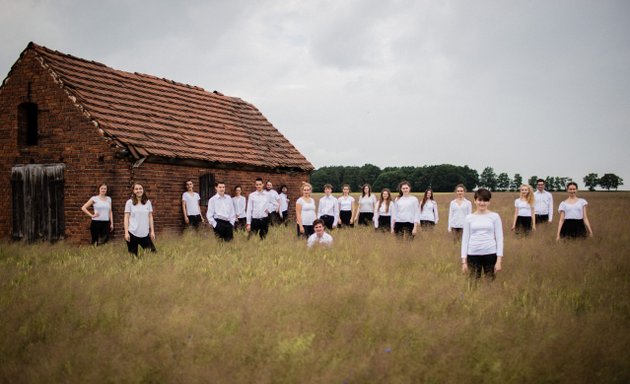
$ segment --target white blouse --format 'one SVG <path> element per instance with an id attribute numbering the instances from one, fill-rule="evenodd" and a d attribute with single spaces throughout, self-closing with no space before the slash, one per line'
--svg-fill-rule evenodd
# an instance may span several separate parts
<path id="1" fill-rule="evenodd" d="M 449 232 L 453 228 L 463 228 L 466 216 L 472 213 L 472 204 L 468 199 L 463 199 L 462 204 L 457 204 L 457 198 L 451 201 L 449 209 L 448 228 Z"/>
<path id="2" fill-rule="evenodd" d="M 153 211 L 151 201 L 149 200 L 144 204 L 138 202 L 135 206 L 130 198 L 126 203 L 124 212 L 129 214 L 128 232 L 139 238 L 143 238 L 148 236 L 150 232 L 149 214 Z"/>
<path id="3" fill-rule="evenodd" d="M 200 200 L 200 196 L 196 191 L 191 194 L 185 191 L 182 196 L 182 200 L 186 202 L 186 209 L 188 217 L 189 216 L 201 215 L 199 203 Z"/>
<path id="4" fill-rule="evenodd" d="M 94 212 L 99 214 L 97 216 L 92 218 L 92 220 L 97 221 L 110 221 L 111 201 L 111 197 L 107 196 L 105 200 L 101 200 L 99 196 L 94 196 L 90 199 L 93 201 L 93 206 Z"/>
<path id="5" fill-rule="evenodd" d="M 518 209 L 518 213 L 517 216 L 530 217 L 532 216 L 532 209 L 533 207 L 528 204 L 527 201 L 523 201 L 522 199 L 518 198 L 515 200 L 514 207 Z"/>
<path id="6" fill-rule="evenodd" d="M 428 199 L 427 200 L 421 210 L 420 216 L 420 220 L 431 221 L 437 224 L 439 219 L 438 215 L 437 204 L 434 200 Z"/>
<path id="7" fill-rule="evenodd" d="M 355 201 L 354 197 L 350 196 L 344 197 L 346 196 L 342 196 L 338 198 L 339 206 L 339 210 L 342 211 L 351 211 L 353 205 Z"/>
<path id="8" fill-rule="evenodd" d="M 302 225 L 313 225 L 313 223 L 316 218 L 316 206 L 315 201 L 311 196 L 310 201 L 311 202 L 307 202 L 301 197 L 297 200 L 296 205 L 301 205 L 301 215 Z"/>
<path id="9" fill-rule="evenodd" d="M 412 195 L 407 196 L 403 196 L 396 198 L 395 203 L 395 210 L 393 218 L 393 223 L 418 223 L 420 214 L 419 203 L 418 199 Z"/>
<path id="10" fill-rule="evenodd" d="M 239 218 L 245 218 L 246 216 L 246 199 L 245 197 L 241 195 L 242 196 L 233 196 L 232 199 L 233 204 L 236 217 Z"/>
<path id="11" fill-rule="evenodd" d="M 564 218 L 567 219 L 579 219 L 577 220 L 583 219 L 583 211 L 584 207 L 588 205 L 587 201 L 579 197 L 576 202 L 572 204 L 567 202 L 566 200 L 560 203 L 558 211 L 560 212 L 564 212 L 565 214 Z"/>
<path id="12" fill-rule="evenodd" d="M 482 255 L 495 254 L 499 257 L 503 257 L 503 234 L 502 223 L 499 215 L 495 212 L 490 212 L 483 214 L 471 214 L 466 217 L 463 231 L 461 251 L 461 257 L 464 262 L 468 255 Z"/>
<path id="13" fill-rule="evenodd" d="M 368 213 L 374 213 L 375 205 L 377 201 L 375 196 L 373 195 L 368 196 L 370 197 L 366 196 L 359 198 L 359 212 Z"/>

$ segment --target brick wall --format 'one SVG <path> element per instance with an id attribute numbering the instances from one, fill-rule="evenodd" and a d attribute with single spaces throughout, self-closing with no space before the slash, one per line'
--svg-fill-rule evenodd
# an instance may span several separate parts
<path id="1" fill-rule="evenodd" d="M 115 236 L 122 236 L 124 204 L 130 196 L 130 184 L 135 181 L 142 183 L 153 204 L 156 230 L 180 230 L 183 226 L 183 217 L 181 209 L 181 195 L 184 190 L 184 183 L 188 178 L 194 181 L 197 189 L 200 175 L 213 172 L 216 180 L 224 180 L 229 194 L 236 184 L 242 185 L 245 196 L 254 189 L 254 180 L 258 177 L 271 180 L 275 187 L 286 184 L 289 190 L 291 214 L 293 218 L 295 199 L 300 196 L 299 187 L 302 181 L 309 178 L 308 173 L 285 174 L 281 173 L 218 169 L 153 163 L 146 162 L 134 169 L 131 160 L 117 156 L 119 149 L 98 133 L 98 129 L 74 104 L 30 51 L 26 51 L 13 68 L 6 83 L 0 90 L 0 145 L 3 149 L 0 153 L 0 205 L 0 237 L 6 238 L 12 235 L 11 167 L 16 164 L 39 164 L 64 163 L 66 167 L 64 174 L 65 183 L 64 194 L 65 238 L 72 242 L 88 243 L 90 238 L 89 232 L 90 218 L 79 209 L 89 198 L 97 193 L 99 183 L 107 183 L 113 202 Z M 17 107 L 24 102 L 32 102 L 38 104 L 38 144 L 34 146 L 18 146 L 18 135 Z"/>

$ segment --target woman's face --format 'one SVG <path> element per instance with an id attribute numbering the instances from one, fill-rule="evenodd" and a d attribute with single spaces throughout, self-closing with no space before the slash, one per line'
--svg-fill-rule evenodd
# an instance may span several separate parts
<path id="1" fill-rule="evenodd" d="M 482 212 L 487 210 L 488 207 L 490 203 L 491 202 L 479 199 L 476 199 L 475 202 L 477 209 Z"/>
<path id="2" fill-rule="evenodd" d="M 574 185 L 569 185 L 567 188 L 567 193 L 568 191 L 569 195 L 575 195 L 577 192 L 577 187 Z"/>
<path id="3" fill-rule="evenodd" d="M 410 186 L 407 184 L 405 184 L 401 186 L 401 190 L 404 195 L 408 195 L 410 192 Z"/>
<path id="4" fill-rule="evenodd" d="M 238 186 L 235 190 L 235 192 L 236 196 L 240 196 L 242 192 L 242 189 L 239 187 Z"/>
<path id="5" fill-rule="evenodd" d="M 520 189 L 520 192 L 521 196 L 526 196 L 528 193 L 528 188 L 524 186 L 523 185 Z"/>
<path id="6" fill-rule="evenodd" d="M 363 192 L 366 194 L 370 192 L 370 187 L 366 185 L 363 188 Z"/>
<path id="7" fill-rule="evenodd" d="M 465 193 L 463 188 L 460 187 L 456 189 L 456 193 L 457 197 L 463 197 Z"/>
<path id="8" fill-rule="evenodd" d="M 282 187 L 281 192 L 285 194 L 287 194 L 288 189 L 286 188 L 288 187 Z"/>
<path id="9" fill-rule="evenodd" d="M 186 181 L 186 187 L 187 191 L 192 191 L 193 189 L 193 183 L 192 181 L 188 181 L 187 183 Z"/>
<path id="10" fill-rule="evenodd" d="M 304 196 L 310 196 L 311 192 L 311 187 L 308 186 L 304 186 L 302 190 Z"/>
<path id="11" fill-rule="evenodd" d="M 99 187 L 99 194 L 104 196 L 105 195 L 107 194 L 107 189 L 108 189 L 106 185 L 103 185 Z"/>
<path id="12" fill-rule="evenodd" d="M 348 195 L 349 193 L 349 187 L 345 186 L 347 187 L 343 187 L 343 193 L 344 195 Z"/>
<path id="13" fill-rule="evenodd" d="M 325 194 L 328 196 L 330 196 L 332 192 L 332 189 L 330 188 L 325 188 Z"/>
<path id="14" fill-rule="evenodd" d="M 138 184 L 135 184 L 133 190 L 134 194 L 138 197 L 142 197 L 144 191 L 142 185 Z"/>
<path id="15" fill-rule="evenodd" d="M 426 193 L 428 199 L 432 199 L 432 191 L 430 190 L 429 189 Z"/>
<path id="16" fill-rule="evenodd" d="M 383 191 L 382 195 L 384 200 L 385 200 L 389 199 L 390 195 L 391 194 L 387 191 Z"/>

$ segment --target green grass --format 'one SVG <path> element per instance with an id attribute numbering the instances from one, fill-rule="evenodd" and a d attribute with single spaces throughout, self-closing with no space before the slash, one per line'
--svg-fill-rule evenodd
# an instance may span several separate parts
<path id="1" fill-rule="evenodd" d="M 231 244 L 221 244 L 208 234 L 158 235 L 158 252 L 133 260 L 120 240 L 101 247 L 0 242 L 0 382 L 158 382 L 391 383 L 511 383 L 624 383 L 630 381 L 630 225 L 626 219 L 630 204 L 630 194 L 586 194 L 595 237 L 586 241 L 555 243 L 555 223 L 521 239 L 507 232 L 504 268 L 494 283 L 473 285 L 459 273 L 459 246 L 446 231 L 446 204 L 451 195 L 438 195 L 443 222 L 432 232 L 421 232 L 413 242 L 403 242 L 365 228 L 334 232 L 334 248 L 306 251 L 305 243 L 294 238 L 294 228 L 273 228 L 266 241 L 246 240 L 240 233 Z M 500 212 L 506 229 L 511 222 L 513 194 L 497 194 L 491 206 Z"/>

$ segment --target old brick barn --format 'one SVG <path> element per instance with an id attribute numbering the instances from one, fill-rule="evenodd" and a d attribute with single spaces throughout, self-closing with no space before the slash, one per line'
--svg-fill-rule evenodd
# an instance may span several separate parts
<path id="1" fill-rule="evenodd" d="M 156 231 L 182 229 L 181 197 L 186 179 L 194 180 L 204 204 L 214 191 L 214 180 L 225 180 L 229 191 L 239 183 L 246 193 L 252 190 L 255 177 L 270 179 L 275 185 L 286 184 L 292 196 L 297 197 L 300 183 L 308 179 L 313 166 L 254 106 L 238 98 L 153 76 L 116 70 L 96 62 L 82 59 L 29 42 L 0 87 L 0 195 L 0 236 L 32 240 L 65 238 L 73 242 L 89 242 L 89 219 L 79 208 L 97 192 L 97 184 L 107 183 L 113 202 L 114 221 L 117 235 L 122 235 L 124 203 L 130 197 L 130 187 L 133 182 L 142 183 L 153 203 Z"/>

